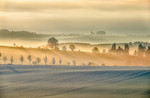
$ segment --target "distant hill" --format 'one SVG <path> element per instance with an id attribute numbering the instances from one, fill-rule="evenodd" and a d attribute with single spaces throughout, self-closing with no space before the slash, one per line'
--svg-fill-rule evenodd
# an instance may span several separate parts
<path id="1" fill-rule="evenodd" d="M 10 31 L 6 29 L 1 29 L 0 32 L 0 37 L 3 38 L 36 38 L 34 37 L 39 38 L 42 36 L 39 34 L 37 34 L 33 32 L 23 31 Z"/>
<path id="2" fill-rule="evenodd" d="M 98 31 L 97 30 L 96 35 L 106 35 L 106 32 L 104 31 Z"/>

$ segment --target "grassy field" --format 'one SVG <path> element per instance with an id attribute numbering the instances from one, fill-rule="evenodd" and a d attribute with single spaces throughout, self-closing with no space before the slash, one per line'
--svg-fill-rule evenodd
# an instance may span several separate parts
<path id="1" fill-rule="evenodd" d="M 0 65 L 0 98 L 149 98 L 150 82 L 150 67 L 103 67 L 71 66 L 62 66 L 64 65 L 59 66 L 33 65 L 28 66 L 18 65 Z"/>
<path id="2" fill-rule="evenodd" d="M 48 59 L 47 64 L 48 65 L 52 65 L 52 59 L 55 58 L 55 65 L 59 65 L 59 61 L 61 58 L 62 62 L 61 65 L 68 65 L 69 62 L 69 65 L 73 65 L 73 61 L 75 60 L 76 61 L 76 65 L 85 65 L 85 66 L 90 64 L 90 66 L 99 66 L 103 65 L 108 66 L 149 66 L 150 62 L 149 58 L 141 57 L 129 56 L 123 55 L 119 55 L 103 54 L 97 53 L 73 51 L 56 51 L 47 49 L 31 48 L 13 47 L 4 46 L 0 46 L 0 53 L 2 53 L 2 55 L 0 58 L 0 64 L 10 64 L 10 59 L 13 55 L 14 59 L 14 64 L 21 64 L 20 58 L 22 54 L 23 58 L 24 56 L 24 60 L 23 64 L 28 66 L 29 62 L 26 56 L 31 55 L 32 57 L 32 61 L 31 63 L 36 60 L 36 59 L 38 56 L 41 60 L 40 64 L 42 65 L 46 64 L 44 62 L 44 58 L 46 55 Z M 7 61 L 5 63 L 3 59 L 4 55 L 5 56 L 7 57 Z"/>

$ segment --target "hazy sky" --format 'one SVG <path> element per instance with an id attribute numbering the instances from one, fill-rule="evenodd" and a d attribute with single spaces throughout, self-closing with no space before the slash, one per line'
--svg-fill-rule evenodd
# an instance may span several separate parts
<path id="1" fill-rule="evenodd" d="M 12 30 L 23 30 L 34 31 L 40 33 L 88 33 L 91 31 L 104 30 L 108 32 L 109 33 L 122 33 L 120 34 L 129 33 L 135 33 L 150 34 L 150 1 L 148 0 L 0 0 L 0 29 L 2 28 L 6 28 Z"/>

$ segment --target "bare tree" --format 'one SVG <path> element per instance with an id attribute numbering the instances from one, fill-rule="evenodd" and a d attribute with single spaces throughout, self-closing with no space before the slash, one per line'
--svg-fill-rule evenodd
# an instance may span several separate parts
<path id="1" fill-rule="evenodd" d="M 36 59 L 38 66 L 41 61 L 41 59 L 37 57 L 37 59 Z"/>
<path id="2" fill-rule="evenodd" d="M 4 65 L 6 63 L 7 59 L 7 57 L 5 56 L 3 57 Z"/>
<path id="3" fill-rule="evenodd" d="M 10 59 L 11 64 L 13 64 L 14 60 L 12 55 Z"/>
<path id="4" fill-rule="evenodd" d="M 23 64 L 24 60 L 24 57 L 22 55 L 20 58 L 21 63 Z"/>
<path id="5" fill-rule="evenodd" d="M 46 55 L 44 59 L 45 65 L 47 65 L 47 62 L 48 60 Z"/>
<path id="6" fill-rule="evenodd" d="M 69 48 L 73 51 L 74 51 L 76 47 L 74 46 L 76 45 L 70 45 Z"/>
<path id="7" fill-rule="evenodd" d="M 30 56 L 29 54 L 27 58 L 29 60 L 29 64 L 31 64 L 32 58 L 31 54 Z"/>

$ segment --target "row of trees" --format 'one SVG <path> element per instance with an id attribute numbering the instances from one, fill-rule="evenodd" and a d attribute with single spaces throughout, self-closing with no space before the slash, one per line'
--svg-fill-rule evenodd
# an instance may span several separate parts
<path id="1" fill-rule="evenodd" d="M 49 39 L 48 42 L 48 47 L 52 49 L 53 50 L 59 50 L 58 45 L 58 40 L 55 38 L 53 37 Z M 73 51 L 76 49 L 75 44 L 74 46 L 73 44 L 69 46 L 69 48 Z M 66 45 L 65 47 L 64 45 L 62 48 L 62 50 L 66 51 L 67 49 Z"/>
<path id="2" fill-rule="evenodd" d="M 130 49 L 129 45 L 127 44 L 124 45 L 124 48 L 123 48 L 120 46 L 117 47 L 116 43 L 114 43 L 111 48 L 108 52 L 108 53 L 116 55 L 122 55 L 120 54 L 129 55 Z M 147 47 L 149 48 L 147 48 L 140 43 L 138 46 L 138 48 L 136 51 L 135 49 L 134 56 L 141 56 L 150 57 L 150 46 Z M 92 52 L 97 53 L 99 53 L 99 51 L 98 47 L 94 47 L 92 50 Z M 106 51 L 107 50 L 103 49 L 102 53 L 106 53 Z"/>
<path id="3" fill-rule="evenodd" d="M 29 55 L 28 54 L 27 59 L 29 63 L 29 66 L 32 62 L 33 65 L 39 65 L 41 61 L 41 58 L 37 57 L 34 61 L 31 55 Z M 5 65 L 8 60 L 10 61 L 10 64 L 13 64 L 14 63 L 14 59 L 12 55 L 9 60 L 8 58 L 6 57 L 8 56 L 3 56 L 2 59 L 4 62 Z M 24 60 L 25 60 L 24 56 L 21 55 L 19 59 L 22 65 L 24 64 Z M 43 60 L 45 64 L 46 66 L 48 62 L 48 58 L 46 55 L 43 59 Z M 52 60 L 52 64 L 56 64 L 56 60 L 53 56 Z M 63 64 L 62 63 L 62 61 L 60 58 L 58 61 L 59 65 Z M 74 60 L 73 59 L 72 64 L 73 65 L 75 66 L 76 65 L 76 61 Z M 67 65 L 69 65 L 72 63 L 69 62 L 67 62 Z M 1 52 L 0 54 L 0 58 L 2 56 Z"/>
<path id="4" fill-rule="evenodd" d="M 123 49 L 121 46 L 118 46 L 118 49 L 115 43 L 111 46 L 113 47 L 109 50 L 109 53 L 117 54 L 121 55 L 119 54 L 124 54 L 129 55 L 130 48 L 128 44 L 125 44 Z M 139 49 L 135 50 L 134 55 L 137 56 L 144 56 L 149 57 L 150 55 L 150 46 L 147 47 L 149 48 L 147 48 L 140 43 L 138 46 L 138 48 Z"/>
<path id="5" fill-rule="evenodd" d="M 123 49 L 121 46 L 118 46 L 118 49 L 117 46 L 115 43 L 111 46 L 113 47 L 109 50 L 109 53 L 118 54 L 125 54 L 129 55 L 129 49 L 130 49 L 128 44 L 125 44 Z"/>
<path id="6" fill-rule="evenodd" d="M 123 49 L 121 46 L 119 46 L 117 47 L 116 43 L 114 43 L 111 48 L 108 52 L 108 53 L 115 54 L 120 54 L 118 55 L 122 54 L 129 55 L 130 48 L 130 44 L 129 46 L 130 42 L 129 44 L 125 44 Z M 148 46 L 147 50 L 145 46 L 143 46 L 140 42 L 137 51 L 136 49 L 134 55 L 137 56 L 150 56 L 150 46 Z M 50 49 L 55 49 L 59 50 L 58 45 L 58 40 L 55 38 L 53 37 L 49 39 L 48 42 L 48 46 L 52 48 Z M 92 50 L 92 52 L 97 53 L 99 53 L 99 51 L 98 47 L 94 47 Z M 75 45 L 70 45 L 69 47 L 73 52 L 76 48 Z M 62 48 L 63 51 L 66 51 L 67 49 L 66 45 L 65 47 L 64 45 Z M 102 52 L 105 53 L 106 53 L 106 51 L 104 48 Z"/>
<path id="7" fill-rule="evenodd" d="M 147 47 L 149 48 L 147 48 L 141 44 L 139 44 L 138 49 L 139 50 L 135 50 L 134 55 L 137 56 L 143 56 L 150 57 L 150 46 Z"/>

